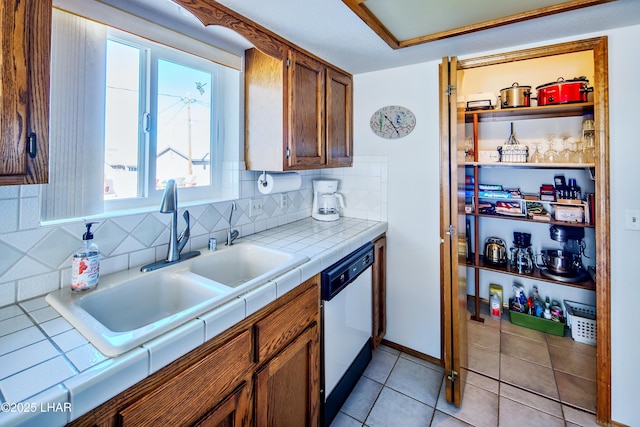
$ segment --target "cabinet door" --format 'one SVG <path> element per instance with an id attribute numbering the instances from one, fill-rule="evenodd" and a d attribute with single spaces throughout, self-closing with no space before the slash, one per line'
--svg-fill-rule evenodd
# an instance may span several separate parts
<path id="1" fill-rule="evenodd" d="M 48 179 L 48 130 L 49 108 L 49 68 L 52 6 L 50 0 L 0 0 L 2 7 L 0 11 L 0 40 L 3 49 L 0 59 L 0 185 L 11 185 L 41 183 L 46 183 Z"/>
<path id="2" fill-rule="evenodd" d="M 255 425 L 261 427 L 273 426 L 277 427 L 318 426 L 320 394 L 319 389 L 319 346 L 318 327 L 316 323 L 305 331 L 281 352 L 272 359 L 256 374 L 255 389 Z"/>
<path id="3" fill-rule="evenodd" d="M 288 169 L 306 169 L 322 167 L 326 162 L 325 138 L 324 129 L 325 101 L 325 65 L 296 51 L 291 51 L 288 72 L 288 98 L 289 102 L 288 111 L 288 157 L 287 161 Z"/>
<path id="4" fill-rule="evenodd" d="M 213 410 L 228 394 L 230 388 L 240 384 L 254 366 L 251 361 L 251 335 L 249 330 L 244 330 L 214 351 L 169 380 L 161 386 L 120 411 L 119 415 L 122 426 L 175 425 L 191 425 Z M 229 417 L 232 411 L 227 407 L 218 414 L 226 413 Z M 232 418 L 242 418 L 242 414 L 238 413 Z"/>
<path id="5" fill-rule="evenodd" d="M 244 382 L 225 399 L 208 413 L 205 417 L 195 424 L 195 427 L 225 427 L 246 426 L 250 424 L 248 419 L 249 411 L 248 405 L 249 401 L 250 387 L 246 382 Z"/>
<path id="6" fill-rule="evenodd" d="M 327 165 L 330 167 L 344 167 L 352 165 L 353 158 L 352 151 L 353 147 L 352 132 L 352 78 L 349 76 L 332 69 L 328 67 L 326 75 L 326 135 Z"/>

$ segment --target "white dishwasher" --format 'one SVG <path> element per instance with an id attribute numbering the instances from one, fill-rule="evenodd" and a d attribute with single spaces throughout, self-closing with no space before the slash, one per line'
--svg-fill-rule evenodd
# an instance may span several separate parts
<path id="1" fill-rule="evenodd" d="M 368 243 L 322 272 L 321 278 L 322 298 L 322 336 L 323 372 L 322 397 L 324 426 L 329 425 L 352 390 L 370 361 L 372 356 L 372 265 L 374 261 L 374 244 Z"/>

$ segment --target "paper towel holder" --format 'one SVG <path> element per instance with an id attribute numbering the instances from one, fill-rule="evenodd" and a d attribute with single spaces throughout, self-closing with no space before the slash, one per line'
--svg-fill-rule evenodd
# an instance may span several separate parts
<path id="1" fill-rule="evenodd" d="M 267 185 L 266 170 L 264 170 L 262 174 L 260 176 L 258 180 L 258 184 L 264 186 L 262 187 L 267 187 Z"/>

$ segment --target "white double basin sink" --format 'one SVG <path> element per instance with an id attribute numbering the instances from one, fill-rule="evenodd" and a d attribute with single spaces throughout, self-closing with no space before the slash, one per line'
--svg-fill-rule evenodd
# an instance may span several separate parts
<path id="1" fill-rule="evenodd" d="M 145 273 L 134 269 L 102 277 L 97 289 L 84 293 L 71 292 L 69 287 L 47 294 L 46 301 L 66 319 L 100 351 L 107 356 L 117 356 L 191 320 L 236 297 L 260 286 L 308 261 L 306 256 L 275 249 L 245 241 L 213 251 L 203 251 L 200 256 L 169 266 Z"/>

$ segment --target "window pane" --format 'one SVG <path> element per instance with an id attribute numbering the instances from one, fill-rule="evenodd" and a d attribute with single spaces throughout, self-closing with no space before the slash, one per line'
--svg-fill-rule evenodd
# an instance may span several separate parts
<path id="1" fill-rule="evenodd" d="M 105 139 L 105 188 L 104 195 L 105 199 L 138 197 L 139 142 L 140 88 L 140 49 L 114 40 L 108 40 L 107 45 Z"/>
<path id="2" fill-rule="evenodd" d="M 164 188 L 167 179 L 174 178 L 179 186 L 189 187 L 211 185 L 211 102 L 212 80 L 211 74 L 183 65 L 164 60 L 158 60 L 158 79 L 157 98 L 158 112 L 156 180 L 156 189 Z"/>

